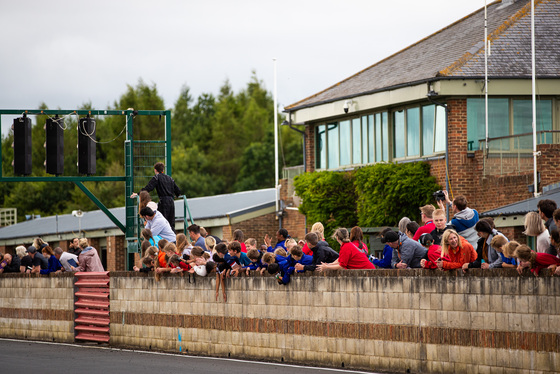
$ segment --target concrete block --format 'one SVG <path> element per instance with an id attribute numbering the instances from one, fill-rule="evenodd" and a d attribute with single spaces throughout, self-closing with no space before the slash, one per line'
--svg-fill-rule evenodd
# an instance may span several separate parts
<path id="1" fill-rule="evenodd" d="M 453 295 L 445 294 L 442 298 L 442 309 L 448 311 L 452 311 L 454 310 L 453 303 L 454 305 L 454 300 L 452 296 Z"/>
<path id="2" fill-rule="evenodd" d="M 430 309 L 435 310 L 441 310 L 443 307 L 442 299 L 444 296 L 444 295 L 439 293 L 429 294 L 430 298 Z"/>
<path id="3" fill-rule="evenodd" d="M 431 307 L 431 299 L 430 294 L 421 294 L 420 297 L 420 309 L 425 310 L 430 309 Z"/>
<path id="4" fill-rule="evenodd" d="M 540 327 L 537 324 L 539 320 L 539 316 L 535 314 L 529 314 L 527 313 L 521 317 L 521 329 L 522 331 L 535 332 Z"/>
<path id="5" fill-rule="evenodd" d="M 449 295 L 453 297 L 453 309 L 456 311 L 462 311 L 467 310 L 467 295 L 463 294 L 457 294 L 453 295 Z"/>

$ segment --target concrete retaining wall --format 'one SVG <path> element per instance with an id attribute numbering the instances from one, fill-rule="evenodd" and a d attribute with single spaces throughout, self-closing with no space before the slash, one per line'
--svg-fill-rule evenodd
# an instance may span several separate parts
<path id="1" fill-rule="evenodd" d="M 33 274 L 2 274 L 0 278 L 0 337 L 62 342 L 74 342 L 74 274 L 58 274 L 50 276 L 45 276 Z"/>
<path id="2" fill-rule="evenodd" d="M 550 278 L 545 270 L 538 279 L 531 275 L 520 277 L 514 270 L 470 271 L 467 275 L 419 270 L 397 271 L 336 271 L 328 275 L 305 275 L 293 277 L 289 286 L 279 286 L 272 277 L 244 277 L 227 280 L 228 302 L 215 301 L 215 278 L 197 278 L 195 283 L 187 276 L 169 275 L 156 282 L 152 275 L 124 272 L 111 272 L 111 345 L 193 354 L 258 359 L 357 369 L 375 370 L 448 373 L 493 373 L 560 372 L 560 278 Z M 62 282 L 51 278 L 38 279 L 27 277 L 18 286 L 29 286 L 33 281 L 43 284 Z M 5 291 L 4 278 L 0 278 L 3 306 L 10 294 Z M 5 326 L 14 319 L 2 317 L 0 328 L 4 337 Z M 17 336 L 45 340 L 52 338 L 46 335 L 29 335 Z M 36 293 L 33 305 L 48 301 Z M 21 330 L 30 330 L 32 324 L 20 326 Z M 69 299 L 67 290 L 61 297 Z"/>

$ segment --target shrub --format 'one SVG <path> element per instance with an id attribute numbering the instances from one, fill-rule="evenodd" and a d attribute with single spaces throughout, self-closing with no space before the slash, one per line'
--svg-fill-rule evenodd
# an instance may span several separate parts
<path id="1" fill-rule="evenodd" d="M 354 174 L 354 184 L 356 188 L 358 220 L 358 224 L 363 227 L 396 226 L 401 218 L 405 216 L 420 223 L 419 207 L 430 203 L 435 204 L 433 193 L 441 188 L 436 182 L 436 178 L 430 175 L 430 164 L 423 162 L 391 164 L 377 164 L 358 169 Z"/>

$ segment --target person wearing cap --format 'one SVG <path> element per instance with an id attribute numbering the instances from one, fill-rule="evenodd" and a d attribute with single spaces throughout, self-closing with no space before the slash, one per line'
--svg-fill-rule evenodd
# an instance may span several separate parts
<path id="1" fill-rule="evenodd" d="M 31 273 L 40 273 L 41 270 L 44 270 L 48 268 L 48 262 L 46 258 L 39 252 L 37 250 L 34 246 L 30 246 L 26 249 L 32 261 L 32 268 Z"/>
<path id="2" fill-rule="evenodd" d="M 427 249 L 423 247 L 420 243 L 409 238 L 405 234 L 401 233 L 399 234 L 392 230 L 386 232 L 383 238 L 381 238 L 381 243 L 387 243 L 393 250 L 393 254 L 391 262 L 393 268 L 399 269 L 416 268 L 420 268 L 421 264 L 420 263 L 421 259 L 426 258 L 427 253 Z"/>

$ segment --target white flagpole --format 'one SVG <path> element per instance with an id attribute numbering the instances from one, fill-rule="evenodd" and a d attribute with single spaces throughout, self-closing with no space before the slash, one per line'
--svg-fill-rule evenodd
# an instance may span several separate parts
<path id="1" fill-rule="evenodd" d="M 488 155 L 488 136 L 489 132 L 488 115 L 488 49 L 487 26 L 487 1 L 485 0 L 484 25 L 484 31 L 485 63 L 485 81 L 484 85 L 485 89 L 485 157 L 489 156 Z"/>
<path id="2" fill-rule="evenodd" d="M 277 104 L 277 69 L 276 58 L 273 59 L 274 65 L 274 132 L 275 154 L 275 199 L 276 203 L 275 208 L 277 214 L 279 210 L 279 200 L 278 183 L 279 185 L 278 176 L 279 172 L 278 167 L 278 127 Z"/>
<path id="3" fill-rule="evenodd" d="M 535 37 L 534 18 L 535 8 L 534 4 L 534 0 L 531 0 L 531 42 L 532 64 L 532 119 L 533 141 L 533 150 L 534 182 L 534 195 L 535 197 L 539 196 L 538 189 L 537 164 L 537 155 L 538 157 L 537 148 L 536 120 L 536 78 L 535 74 L 536 70 L 535 55 Z"/>

